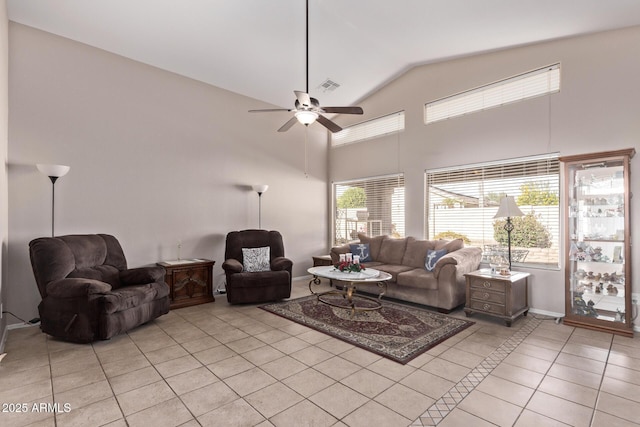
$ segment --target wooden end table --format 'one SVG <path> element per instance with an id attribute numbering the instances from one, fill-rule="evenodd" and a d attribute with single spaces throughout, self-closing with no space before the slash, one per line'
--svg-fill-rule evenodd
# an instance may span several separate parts
<path id="1" fill-rule="evenodd" d="M 313 267 L 322 266 L 329 266 L 333 265 L 332 263 L 331 256 L 329 255 L 317 255 L 319 256 L 314 256 L 312 257 L 313 261 Z"/>
<path id="2" fill-rule="evenodd" d="M 512 272 L 508 275 L 493 274 L 490 269 L 482 269 L 466 274 L 466 304 L 464 310 L 467 317 L 474 313 L 481 313 L 504 319 L 506 326 L 510 327 L 513 321 L 521 315 L 526 316 L 529 310 L 528 299 L 528 283 L 529 273 L 517 272 Z"/>
<path id="3" fill-rule="evenodd" d="M 216 301 L 213 295 L 212 276 L 212 269 L 215 262 L 207 259 L 186 259 L 182 260 L 158 262 L 157 265 L 163 267 L 166 272 L 165 282 L 170 286 L 170 309 L 179 308 Z"/>

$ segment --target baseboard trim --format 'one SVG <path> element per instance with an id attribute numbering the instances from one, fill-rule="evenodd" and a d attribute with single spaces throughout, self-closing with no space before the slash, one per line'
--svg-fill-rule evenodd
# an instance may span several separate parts
<path id="1" fill-rule="evenodd" d="M 40 322 L 38 322 L 34 324 L 24 323 L 19 323 L 8 325 L 7 328 L 9 330 L 25 328 L 30 327 L 39 326 L 40 324 Z"/>
<path id="2" fill-rule="evenodd" d="M 531 309 L 530 307 L 529 312 L 535 314 L 543 315 L 555 318 L 562 318 L 564 317 L 564 313 L 551 312 L 551 311 L 544 310 L 532 308 Z"/>

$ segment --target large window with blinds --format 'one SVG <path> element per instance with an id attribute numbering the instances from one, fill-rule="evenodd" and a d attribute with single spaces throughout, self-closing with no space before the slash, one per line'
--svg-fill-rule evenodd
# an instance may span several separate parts
<path id="1" fill-rule="evenodd" d="M 388 135 L 403 131 L 405 127 L 404 111 L 394 113 L 373 119 L 347 127 L 339 132 L 331 134 L 331 143 L 333 147 L 363 141 Z"/>
<path id="2" fill-rule="evenodd" d="M 488 261 L 493 254 L 505 252 L 507 244 L 504 218 L 494 218 L 503 196 L 513 196 L 524 216 L 511 218 L 515 229 L 511 232 L 512 264 L 551 268 L 558 268 L 560 255 L 559 244 L 559 165 L 558 156 L 554 154 L 425 171 L 425 233 L 427 238 L 464 238 L 466 245 L 483 247 L 483 261 Z"/>
<path id="3" fill-rule="evenodd" d="M 386 176 L 374 177 L 333 183 L 333 212 L 334 234 L 333 245 L 339 245 L 349 242 L 358 240 L 357 233 L 364 233 L 370 236 L 389 235 L 397 237 L 405 237 L 405 229 L 404 174 L 395 174 Z"/>
<path id="4" fill-rule="evenodd" d="M 558 63 L 515 76 L 454 95 L 430 102 L 425 104 L 424 117 L 425 125 L 447 119 L 539 96 L 557 92 L 560 90 L 560 64 Z"/>

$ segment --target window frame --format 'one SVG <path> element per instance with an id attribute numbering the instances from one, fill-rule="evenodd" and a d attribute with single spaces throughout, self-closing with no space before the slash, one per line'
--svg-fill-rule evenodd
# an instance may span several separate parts
<path id="1" fill-rule="evenodd" d="M 423 120 L 426 126 L 443 121 L 534 98 L 560 92 L 561 85 L 561 65 L 559 62 L 507 78 L 425 103 Z M 436 114 L 436 118 L 429 118 L 429 111 Z M 447 109 L 459 110 L 446 113 Z M 536 92 L 525 93 L 535 88 Z M 546 79 L 546 89 L 542 89 Z"/>
<path id="2" fill-rule="evenodd" d="M 389 188 L 402 188 L 402 207 L 401 211 L 402 219 L 401 231 L 400 236 L 404 237 L 406 234 L 406 202 L 404 190 L 406 187 L 404 173 L 396 173 L 394 174 L 384 175 L 353 179 L 332 182 L 331 187 L 331 240 L 330 245 L 333 246 L 345 244 L 350 242 L 357 241 L 357 239 L 345 237 L 345 241 L 338 241 L 337 235 L 338 231 L 337 223 L 339 218 L 337 216 L 338 212 L 337 201 L 338 203 L 337 186 L 349 186 L 349 184 L 364 183 L 370 183 L 373 185 L 380 185 L 384 181 L 398 180 L 398 186 L 389 185 Z M 369 218 L 369 220 L 376 221 L 380 221 L 380 234 L 390 234 L 392 222 L 394 214 L 398 216 L 399 212 L 392 207 L 387 218 Z M 345 223 L 345 234 L 349 231 Z M 382 223 L 386 220 L 389 225 Z M 356 223 L 356 233 L 357 231 L 358 223 Z M 371 230 L 366 230 L 369 235 Z M 393 202 L 393 195 L 390 201 Z"/>
<path id="3" fill-rule="evenodd" d="M 388 135 L 396 134 L 405 130 L 405 111 L 401 110 L 375 118 L 354 124 L 344 128 L 339 132 L 330 134 L 330 144 L 332 148 L 340 147 L 382 137 Z M 356 138 L 348 140 L 348 135 L 350 132 L 356 133 Z M 347 139 L 347 142 L 335 141 L 342 135 L 347 135 L 342 139 Z M 357 135 L 359 132 L 365 135 L 358 137 Z M 394 128 L 394 121 L 398 123 Z M 365 130 L 360 132 L 361 128 Z"/>
<path id="4" fill-rule="evenodd" d="M 482 188 L 483 198 L 489 194 L 484 187 L 485 183 L 497 178 L 490 173 L 485 179 L 484 170 L 492 172 L 500 168 L 510 169 L 522 165 L 525 171 L 522 175 L 513 174 L 504 178 L 510 186 L 516 186 L 518 181 L 528 182 L 527 177 L 544 176 L 557 177 L 550 180 L 554 183 L 553 191 L 557 188 L 558 205 L 545 205 L 540 207 L 539 211 L 547 211 L 545 220 L 550 221 L 553 216 L 553 223 L 548 223 L 553 249 L 557 254 L 554 259 L 536 263 L 525 260 L 521 262 L 514 260 L 513 265 L 521 267 L 551 270 L 557 270 L 561 267 L 562 255 L 562 229 L 563 225 L 560 202 L 562 194 L 562 173 L 559 160 L 559 152 L 534 156 L 529 156 L 495 161 L 441 168 L 425 169 L 424 174 L 424 191 L 423 234 L 425 239 L 433 239 L 431 232 L 440 232 L 444 230 L 437 230 L 429 223 L 432 219 L 432 200 L 430 200 L 430 188 L 433 181 L 429 175 L 446 174 L 458 176 L 463 175 L 459 180 L 454 177 L 449 183 L 459 182 L 464 183 L 482 182 Z M 548 162 L 547 169 L 550 173 L 528 173 L 527 167 L 533 168 L 541 162 Z M 487 258 L 490 239 L 482 237 L 483 263 Z M 497 210 L 497 206 L 484 205 L 480 213 L 484 214 L 490 210 Z M 473 178 L 466 178 L 465 174 L 473 173 L 477 176 L 478 172 L 484 177 L 480 180 Z M 480 223 L 483 229 L 488 229 L 488 218 L 484 216 Z M 508 195 L 517 197 L 519 195 L 509 192 Z M 491 224 L 493 224 L 493 213 L 491 213 Z M 549 182 L 546 178 L 543 182 Z M 523 211 L 526 215 L 529 211 Z"/>

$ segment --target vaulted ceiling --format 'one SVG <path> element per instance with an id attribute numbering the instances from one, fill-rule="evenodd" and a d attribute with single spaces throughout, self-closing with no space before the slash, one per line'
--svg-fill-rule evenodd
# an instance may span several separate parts
<path id="1" fill-rule="evenodd" d="M 636 25 L 640 25 L 640 0 L 310 0 L 309 11 L 309 88 L 311 95 L 322 99 L 322 105 L 347 105 L 355 103 L 414 66 L 469 55 L 554 39 Z M 294 99 L 293 90 L 305 90 L 305 2 L 301 0 L 6 0 L 10 20 L 74 40 L 281 107 L 291 107 Z M 328 79 L 340 85 L 334 91 L 324 91 L 320 86 Z"/>

